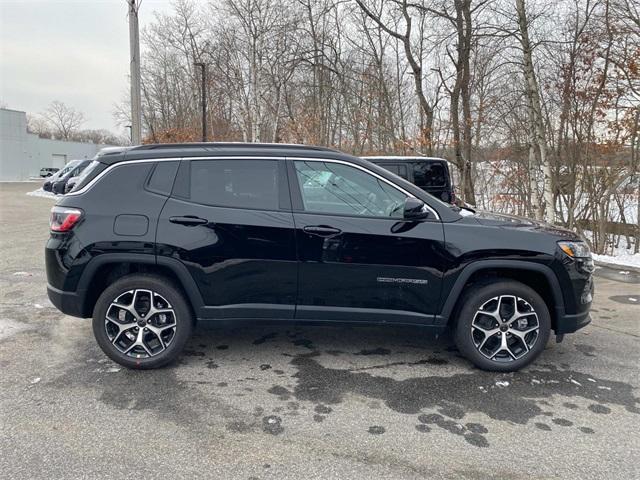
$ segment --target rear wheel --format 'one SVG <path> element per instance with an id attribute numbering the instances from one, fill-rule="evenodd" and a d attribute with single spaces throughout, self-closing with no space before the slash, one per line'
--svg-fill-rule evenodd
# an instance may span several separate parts
<path id="1" fill-rule="evenodd" d="M 465 297 L 458 317 L 455 335 L 455 342 L 463 355 L 481 369 L 493 371 L 515 371 L 529 364 L 542 352 L 546 345 L 550 334 L 551 322 L 547 306 L 539 294 L 529 287 L 516 281 L 498 281 L 494 283 L 475 286 Z"/>
<path id="2" fill-rule="evenodd" d="M 93 329 L 96 340 L 106 355 L 116 362 L 128 368 L 141 369 L 157 368 L 174 360 L 182 350 L 191 333 L 193 321 L 192 314 L 181 291 L 171 282 L 161 277 L 143 274 L 134 274 L 123 277 L 107 288 L 100 296 L 94 309 Z"/>

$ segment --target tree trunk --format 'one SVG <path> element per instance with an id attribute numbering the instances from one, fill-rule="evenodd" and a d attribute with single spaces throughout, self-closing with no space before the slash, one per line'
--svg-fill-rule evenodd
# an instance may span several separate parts
<path id="1" fill-rule="evenodd" d="M 461 81 L 460 90 L 464 120 L 463 129 L 464 179 L 464 198 L 466 202 L 472 205 L 476 205 L 475 198 L 472 170 L 472 122 L 471 107 L 470 74 L 471 36 L 471 11 L 470 13 L 471 0 L 456 0 L 456 10 L 458 11 L 459 51 L 458 63 L 461 68 Z"/>
<path id="2" fill-rule="evenodd" d="M 551 223 L 555 222 L 555 207 L 553 203 L 553 194 L 551 170 L 548 160 L 544 121 L 542 114 L 540 94 L 532 58 L 532 46 L 529 38 L 528 21 L 526 14 L 525 0 L 515 0 L 520 34 L 520 38 L 523 54 L 523 69 L 526 85 L 526 94 L 531 114 L 530 118 L 533 123 L 533 128 L 539 161 L 543 177 L 540 209 L 544 214 L 544 219 Z"/>

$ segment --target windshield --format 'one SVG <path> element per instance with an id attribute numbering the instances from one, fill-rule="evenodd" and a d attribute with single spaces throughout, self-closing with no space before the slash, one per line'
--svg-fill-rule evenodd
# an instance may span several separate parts
<path id="1" fill-rule="evenodd" d="M 60 176 L 65 174 L 77 166 L 80 162 L 79 160 L 73 160 L 75 161 L 71 161 L 68 163 L 61 169 L 57 172 L 57 175 Z"/>
<path id="2" fill-rule="evenodd" d="M 49 178 L 49 181 L 58 179 L 60 178 L 80 163 L 80 161 L 79 160 L 69 161 L 65 166 L 60 169 Z"/>

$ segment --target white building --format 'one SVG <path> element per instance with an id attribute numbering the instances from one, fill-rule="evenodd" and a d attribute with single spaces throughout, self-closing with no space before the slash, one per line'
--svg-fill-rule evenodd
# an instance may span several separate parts
<path id="1" fill-rule="evenodd" d="M 36 135 L 27 132 L 26 112 L 0 108 L 0 181 L 20 181 L 39 176 L 40 169 L 44 167 L 54 167 L 61 168 L 70 160 L 91 158 L 102 148 L 109 146 L 84 143 L 45 139 L 40 138 Z"/>

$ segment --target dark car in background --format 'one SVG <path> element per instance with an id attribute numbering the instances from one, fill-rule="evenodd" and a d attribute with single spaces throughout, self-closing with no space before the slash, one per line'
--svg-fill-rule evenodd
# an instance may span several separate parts
<path id="1" fill-rule="evenodd" d="M 439 199 L 447 203 L 455 203 L 455 195 L 453 183 L 449 168 L 448 163 L 445 159 L 432 157 L 398 156 L 368 156 L 362 158 L 380 166 L 405 179 Z"/>
<path id="2" fill-rule="evenodd" d="M 45 178 L 49 177 L 53 175 L 58 171 L 59 171 L 59 168 L 53 167 L 44 167 L 40 169 L 40 173 L 39 174 L 41 178 Z"/>
<path id="3" fill-rule="evenodd" d="M 64 191 L 63 193 L 65 194 L 69 192 L 74 188 L 76 183 L 79 176 L 75 176 L 68 179 L 64 186 Z"/>
<path id="4" fill-rule="evenodd" d="M 54 183 L 58 180 L 64 175 L 65 175 L 70 171 L 74 169 L 82 160 L 70 160 L 65 166 L 60 169 L 55 173 L 46 179 L 46 180 L 43 184 L 43 190 L 46 191 L 51 192 Z"/>
<path id="5" fill-rule="evenodd" d="M 52 192 L 56 194 L 63 194 L 67 192 L 66 187 L 68 181 L 72 178 L 78 177 L 82 172 L 91 162 L 91 160 L 81 160 L 72 168 L 65 173 L 61 175 L 53 182 L 52 187 Z"/>
<path id="6" fill-rule="evenodd" d="M 174 145 L 147 145 L 99 153 L 73 191 L 58 200 L 51 213 L 50 234 L 45 251 L 49 298 L 56 307 L 68 315 L 93 319 L 93 332 L 101 348 L 112 360 L 131 368 L 155 368 L 174 360 L 187 342 L 196 320 L 209 322 L 243 320 L 309 322 L 353 322 L 362 324 L 419 325 L 436 333 L 451 327 L 460 352 L 481 369 L 515 371 L 533 361 L 544 349 L 552 330 L 558 339 L 588 324 L 593 288 L 593 263 L 588 246 L 575 232 L 529 220 L 502 216 L 480 217 L 443 202 L 409 182 L 368 161 L 326 148 L 294 145 L 205 143 Z"/>

